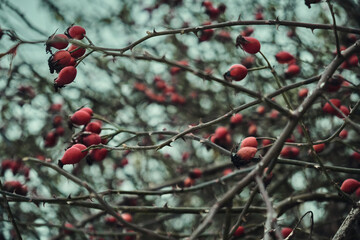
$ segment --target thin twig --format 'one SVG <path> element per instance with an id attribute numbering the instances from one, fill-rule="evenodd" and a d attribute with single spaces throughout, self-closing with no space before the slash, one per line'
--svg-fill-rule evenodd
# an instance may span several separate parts
<path id="1" fill-rule="evenodd" d="M 263 180 L 259 175 L 256 175 L 255 178 L 257 184 L 266 206 L 267 212 L 267 217 L 265 222 L 264 233 L 264 240 L 270 240 L 271 238 L 270 233 L 274 230 L 275 230 L 275 234 L 277 238 L 282 240 L 283 238 L 279 230 L 277 223 L 276 213 L 275 212 L 270 199 L 264 185 Z"/>
<path id="2" fill-rule="evenodd" d="M 51 168 L 65 177 L 69 179 L 80 186 L 83 187 L 99 201 L 103 208 L 105 210 L 110 214 L 115 217 L 117 221 L 118 221 L 125 226 L 142 233 L 145 234 L 155 237 L 159 239 L 169 239 L 168 237 L 158 234 L 155 232 L 148 229 L 143 228 L 136 225 L 128 222 L 126 221 L 120 216 L 118 214 L 109 204 L 105 202 L 101 196 L 87 183 L 83 181 L 71 174 L 53 164 L 41 161 L 37 159 L 29 158 L 23 158 L 23 161 L 27 161 L 31 162 L 40 163 L 44 166 Z"/>
<path id="3" fill-rule="evenodd" d="M 2 199 L 6 210 L 8 214 L 8 216 L 15 230 L 16 236 L 17 239 L 22 240 L 21 234 L 18 227 L 15 219 L 13 214 L 12 213 L 8 200 L 6 194 L 2 193 L 3 199 Z M 3 186 L 1 180 L 0 181 L 0 190 L 3 191 Z"/>
<path id="4" fill-rule="evenodd" d="M 282 132 L 279 137 L 274 144 L 265 155 L 259 163 L 254 170 L 253 170 L 246 176 L 234 186 L 230 189 L 214 204 L 209 213 L 205 218 L 201 224 L 195 229 L 189 239 L 190 240 L 194 240 L 202 232 L 207 228 L 214 216 L 217 211 L 227 202 L 231 199 L 246 186 L 250 183 L 258 172 L 262 172 L 270 163 L 272 160 L 278 156 L 284 143 L 288 137 L 296 127 L 298 123 L 307 110 L 308 110 L 322 93 L 322 88 L 325 84 L 328 79 L 336 70 L 344 60 L 343 58 L 336 58 L 328 65 L 321 77 L 316 89 L 312 93 L 312 94 L 305 98 L 298 108 L 294 112 L 294 118 L 290 119 Z M 360 49 L 360 39 L 355 44 L 343 52 L 345 58 L 349 56 Z"/>
<path id="5" fill-rule="evenodd" d="M 341 57 L 340 47 L 339 38 L 338 36 L 336 23 L 335 14 L 333 9 L 333 5 L 330 2 L 330 0 L 326 0 L 327 3 L 332 17 L 333 23 L 333 28 L 336 42 L 336 46 L 337 52 L 338 57 Z"/>

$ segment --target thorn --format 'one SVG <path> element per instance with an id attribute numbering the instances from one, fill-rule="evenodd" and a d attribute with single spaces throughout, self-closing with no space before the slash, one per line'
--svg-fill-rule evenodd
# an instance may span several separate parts
<path id="1" fill-rule="evenodd" d="M 33 202 L 39 209 L 39 203 L 35 202 L 34 203 L 31 199 L 29 202 Z M 46 202 L 43 202 L 43 206 L 45 203 Z"/>
<path id="2" fill-rule="evenodd" d="M 241 19 L 241 15 L 240 13 L 237 19 L 237 21 L 240 21 Z"/>

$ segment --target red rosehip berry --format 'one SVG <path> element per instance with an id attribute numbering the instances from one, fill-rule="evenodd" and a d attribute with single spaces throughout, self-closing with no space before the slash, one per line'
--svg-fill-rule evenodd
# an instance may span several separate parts
<path id="1" fill-rule="evenodd" d="M 339 108 L 342 113 L 346 116 L 348 116 L 350 113 L 349 109 L 345 106 L 343 105 L 341 105 L 340 108 Z M 341 114 L 337 112 L 336 111 L 336 116 L 342 119 L 343 118 L 345 117 Z"/>
<path id="2" fill-rule="evenodd" d="M 295 158 L 299 155 L 300 151 L 299 148 L 296 147 L 286 146 L 281 150 L 280 155 L 281 157 L 290 158 Z"/>
<path id="3" fill-rule="evenodd" d="M 188 152 L 184 152 L 182 155 L 182 161 L 185 162 L 189 159 L 190 155 L 190 153 Z"/>
<path id="4" fill-rule="evenodd" d="M 227 169 L 223 170 L 223 176 L 225 176 L 233 172 L 234 171 L 230 168 L 225 168 Z"/>
<path id="5" fill-rule="evenodd" d="M 297 147 L 291 147 L 291 157 L 294 158 L 298 157 L 299 153 L 300 153 L 300 149 Z"/>
<path id="6" fill-rule="evenodd" d="M 129 163 L 127 158 L 122 158 L 120 162 L 120 167 L 124 167 Z"/>
<path id="7" fill-rule="evenodd" d="M 254 65 L 255 61 L 255 60 L 254 56 L 248 55 L 250 56 L 246 56 L 241 62 L 241 64 L 245 66 L 246 68 L 250 68 Z"/>
<path id="8" fill-rule="evenodd" d="M 237 153 L 236 153 L 238 157 L 242 160 L 246 161 L 250 161 L 255 155 L 257 151 L 257 148 L 253 147 L 243 147 L 239 149 Z"/>
<path id="9" fill-rule="evenodd" d="M 329 92 L 334 92 L 338 91 L 341 87 L 343 82 L 344 82 L 344 78 L 340 75 L 335 75 L 329 79 L 326 83 L 324 89 Z"/>
<path id="10" fill-rule="evenodd" d="M 98 149 L 93 149 L 91 150 L 89 156 L 90 154 L 91 159 L 96 161 L 99 162 L 105 159 L 107 155 L 108 151 L 106 148 L 102 148 Z"/>
<path id="11" fill-rule="evenodd" d="M 267 139 L 263 139 L 262 142 L 262 146 L 264 147 L 269 145 L 273 142 L 271 140 Z"/>
<path id="12" fill-rule="evenodd" d="M 219 139 L 214 135 L 212 135 L 210 139 L 210 141 L 216 144 L 220 143 L 219 142 Z"/>
<path id="13" fill-rule="evenodd" d="M 44 145 L 46 148 L 55 146 L 57 142 L 58 138 L 57 139 L 57 135 L 55 131 L 50 131 L 52 132 L 47 133 L 44 140 Z"/>
<path id="14" fill-rule="evenodd" d="M 73 66 L 66 66 L 68 67 L 64 67 L 60 72 L 58 76 L 54 81 L 55 90 L 56 89 L 64 86 L 67 84 L 71 83 L 75 79 L 77 72 L 76 68 Z"/>
<path id="15" fill-rule="evenodd" d="M 116 218 L 113 216 L 109 216 L 105 217 L 104 221 L 105 219 L 105 223 L 109 224 L 113 224 L 117 222 Z"/>
<path id="16" fill-rule="evenodd" d="M 239 47 L 239 46 L 246 52 L 251 54 L 255 54 L 260 51 L 261 46 L 259 41 L 255 38 L 251 37 L 244 37 L 240 35 L 239 35 L 236 40 L 236 46 Z"/>
<path id="17" fill-rule="evenodd" d="M 242 114 L 236 113 L 238 114 L 233 115 L 230 119 L 230 124 L 233 126 L 235 126 L 241 123 L 242 123 L 243 118 Z"/>
<path id="18" fill-rule="evenodd" d="M 346 62 L 349 66 L 350 67 L 354 67 L 358 65 L 359 61 L 357 55 L 353 55 L 349 57 L 346 61 Z"/>
<path id="19" fill-rule="evenodd" d="M 231 36 L 229 32 L 224 30 L 221 30 L 215 37 L 215 39 L 219 41 L 220 42 L 225 43 L 223 42 L 228 42 L 232 40 Z"/>
<path id="20" fill-rule="evenodd" d="M 132 222 L 133 220 L 132 215 L 128 213 L 125 213 L 121 214 L 121 217 L 127 222 Z"/>
<path id="21" fill-rule="evenodd" d="M 225 139 L 225 138 L 228 133 L 228 129 L 225 127 L 219 127 L 215 130 L 215 134 L 214 136 L 218 139 Z"/>
<path id="22" fill-rule="evenodd" d="M 57 51 L 55 54 L 51 55 L 49 59 L 48 58 L 48 63 L 50 71 L 50 73 L 54 73 L 55 70 L 58 74 L 58 72 L 65 67 L 68 66 L 71 60 L 71 56 L 69 52 L 64 50 L 59 50 L 61 51 Z"/>
<path id="23" fill-rule="evenodd" d="M 190 187 L 195 184 L 195 180 L 193 178 L 187 177 L 183 182 L 183 186 L 186 187 Z"/>
<path id="24" fill-rule="evenodd" d="M 291 64 L 291 66 L 290 64 L 285 72 L 285 76 L 286 78 L 290 78 L 295 76 L 299 74 L 300 72 L 300 68 L 299 66 L 295 64 Z"/>
<path id="25" fill-rule="evenodd" d="M 178 104 L 182 105 L 186 103 L 186 99 L 182 96 L 178 95 L 180 94 L 174 93 L 172 94 L 171 95 L 171 102 L 174 104 Z"/>
<path id="26" fill-rule="evenodd" d="M 91 119 L 91 116 L 87 111 L 80 109 L 73 114 L 70 119 L 71 123 L 77 125 L 85 125 L 89 123 Z"/>
<path id="27" fill-rule="evenodd" d="M 18 181 L 5 181 L 3 185 L 3 189 L 8 192 L 12 192 L 21 195 L 26 196 L 28 192 L 28 190 L 26 186 L 22 184 Z"/>
<path id="28" fill-rule="evenodd" d="M 84 144 L 84 145 L 88 147 L 92 145 L 96 145 L 101 143 L 101 138 L 98 134 L 94 133 L 92 133 L 92 134 L 84 136 L 82 139 L 82 141 Z"/>
<path id="29" fill-rule="evenodd" d="M 53 119 L 53 126 L 56 127 L 61 125 L 62 124 L 62 120 L 63 120 L 62 116 L 58 115 L 56 115 Z"/>
<path id="30" fill-rule="evenodd" d="M 340 188 L 342 191 L 348 194 L 352 194 L 354 191 L 360 187 L 360 182 L 357 181 L 357 180 L 349 178 L 350 179 L 346 179 L 342 184 Z"/>
<path id="31" fill-rule="evenodd" d="M 313 147 L 316 153 L 319 153 L 323 151 L 325 147 L 325 143 L 323 143 L 319 144 L 313 145 Z"/>
<path id="32" fill-rule="evenodd" d="M 245 231 L 244 227 L 243 226 L 239 226 L 236 230 L 233 235 L 237 237 L 244 235 Z"/>
<path id="33" fill-rule="evenodd" d="M 232 65 L 228 71 L 224 74 L 224 79 L 228 81 L 233 81 L 231 80 L 238 81 L 239 81 L 245 78 L 247 74 L 248 70 L 247 69 L 244 65 L 240 64 L 234 64 L 236 65 Z"/>
<path id="34" fill-rule="evenodd" d="M 355 194 L 359 199 L 360 197 L 360 187 L 356 189 Z"/>
<path id="35" fill-rule="evenodd" d="M 75 25 L 76 26 L 71 26 L 66 30 L 65 35 L 66 35 L 70 38 L 78 39 L 79 40 L 83 39 L 86 34 L 86 30 L 83 27 Z"/>
<path id="36" fill-rule="evenodd" d="M 53 47 L 60 50 L 66 48 L 68 45 L 68 37 L 66 35 L 62 34 L 58 34 L 50 36 L 46 45 L 47 46 L 47 50 L 51 50 L 48 48 Z"/>
<path id="37" fill-rule="evenodd" d="M 354 160 L 360 161 L 360 153 L 356 152 L 355 152 L 351 155 L 351 159 Z"/>
<path id="38" fill-rule="evenodd" d="M 73 233 L 74 232 L 70 229 L 72 229 L 75 227 L 70 223 L 65 223 L 64 226 L 65 227 L 64 230 L 64 234 L 68 235 Z"/>
<path id="39" fill-rule="evenodd" d="M 85 145 L 77 143 L 77 144 L 72 145 L 72 147 L 78 148 L 82 153 L 82 156 L 83 158 L 87 155 L 88 151 L 84 151 L 84 153 L 83 150 L 85 150 L 87 147 Z"/>
<path id="40" fill-rule="evenodd" d="M 247 147 L 252 147 L 257 148 L 258 144 L 258 143 L 255 137 L 248 137 L 244 139 L 241 143 L 240 148 Z"/>
<path id="41" fill-rule="evenodd" d="M 264 180 L 265 185 L 269 185 L 270 184 L 272 179 L 274 175 L 273 172 L 271 172 L 267 173 L 268 169 L 269 168 L 265 168 L 263 172 L 264 176 L 266 176 Z"/>
<path id="42" fill-rule="evenodd" d="M 300 88 L 298 94 L 299 98 L 303 98 L 307 97 L 308 93 L 308 89 L 306 88 L 302 88 L 301 90 Z"/>
<path id="43" fill-rule="evenodd" d="M 93 114 L 93 110 L 91 108 L 87 107 L 84 107 L 79 110 L 84 111 L 86 112 L 92 116 Z"/>
<path id="44" fill-rule="evenodd" d="M 65 130 L 64 127 L 60 126 L 59 126 L 57 128 L 56 126 L 55 132 L 57 136 L 62 136 L 65 134 Z"/>
<path id="45" fill-rule="evenodd" d="M 344 51 L 345 49 L 346 51 L 346 47 L 343 45 L 341 45 L 340 48 L 340 52 Z M 337 55 L 337 49 L 335 49 L 332 53 L 334 56 Z"/>
<path id="46" fill-rule="evenodd" d="M 241 35 L 244 37 L 248 37 L 249 36 L 254 32 L 254 28 L 250 27 L 246 27 L 240 34 Z"/>
<path id="47" fill-rule="evenodd" d="M 73 57 L 72 56 L 68 64 L 66 65 L 69 66 L 75 66 L 76 64 L 76 59 Z"/>
<path id="48" fill-rule="evenodd" d="M 49 109 L 49 111 L 54 112 L 60 112 L 62 108 L 62 104 L 52 104 Z"/>
<path id="49" fill-rule="evenodd" d="M 101 130 L 101 122 L 97 121 L 93 121 L 95 122 L 91 122 L 86 126 L 85 131 L 88 131 L 93 133 L 100 134 Z"/>
<path id="50" fill-rule="evenodd" d="M 66 150 L 62 158 L 58 163 L 59 167 L 62 167 L 63 165 L 70 164 L 75 164 L 80 162 L 83 157 L 83 154 L 79 148 L 75 147 L 70 147 L 70 148 Z"/>
<path id="51" fill-rule="evenodd" d="M 344 129 L 345 130 L 343 130 L 339 133 L 339 137 L 343 139 L 346 139 L 348 135 L 348 131 Z"/>
<path id="52" fill-rule="evenodd" d="M 202 170 L 198 168 L 194 168 L 189 174 L 189 177 L 193 179 L 196 179 L 201 177 L 202 175 Z"/>
<path id="53" fill-rule="evenodd" d="M 288 31 L 287 34 L 288 37 L 291 38 L 295 37 L 296 33 L 294 29 L 293 31 L 292 29 Z"/>
<path id="54" fill-rule="evenodd" d="M 281 233 L 283 237 L 283 238 L 287 238 L 293 230 L 292 228 L 286 227 L 281 229 Z"/>
<path id="55" fill-rule="evenodd" d="M 170 69 L 170 73 L 171 75 L 175 75 L 179 73 L 182 69 L 178 67 L 171 67 Z M 177 64 L 185 66 L 189 66 L 188 61 L 186 60 L 181 60 L 183 61 L 178 61 Z"/>
<path id="56" fill-rule="evenodd" d="M 295 59 L 293 55 L 286 51 L 282 51 L 278 52 L 275 56 L 276 60 L 281 64 L 289 63 L 290 62 L 294 60 Z"/>
<path id="57" fill-rule="evenodd" d="M 213 5 L 211 1 L 203 1 L 202 3 L 202 7 L 203 5 L 206 9 L 207 8 L 213 7 Z"/>
<path id="58" fill-rule="evenodd" d="M 254 124 L 250 124 L 249 128 L 248 129 L 248 135 L 253 136 L 255 136 L 257 133 L 257 126 Z"/>
<path id="59" fill-rule="evenodd" d="M 256 111 L 259 115 L 263 115 L 265 112 L 265 107 L 263 106 L 258 106 L 257 110 Z"/>
<path id="60" fill-rule="evenodd" d="M 68 52 L 69 51 L 71 56 L 76 59 L 84 55 L 86 51 L 86 49 L 73 44 L 68 48 Z"/>
<path id="61" fill-rule="evenodd" d="M 338 113 L 337 112 L 336 109 L 331 106 L 330 103 L 326 102 L 322 109 L 325 113 L 334 114 Z M 341 103 L 342 102 L 338 99 L 330 99 L 330 102 L 335 106 L 338 108 L 340 107 Z"/>
<path id="62" fill-rule="evenodd" d="M 279 112 L 277 110 L 273 109 L 270 113 L 269 115 L 270 119 L 277 119 L 279 115 Z"/>
<path id="63" fill-rule="evenodd" d="M 214 30 L 212 29 L 205 29 L 200 32 L 199 42 L 207 41 L 208 40 L 214 35 Z M 202 24 L 204 26 L 209 25 L 212 23 L 210 22 L 206 22 Z M 216 10 L 217 12 L 217 9 Z"/>
<path id="64" fill-rule="evenodd" d="M 346 35 L 346 40 L 351 44 L 355 43 L 357 40 L 357 36 L 355 34 L 349 33 Z"/>

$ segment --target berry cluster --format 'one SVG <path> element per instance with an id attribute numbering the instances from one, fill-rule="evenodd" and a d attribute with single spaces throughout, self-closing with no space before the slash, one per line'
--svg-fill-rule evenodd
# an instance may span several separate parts
<path id="1" fill-rule="evenodd" d="M 21 195 L 26 196 L 28 192 L 27 186 L 26 186 L 22 184 L 18 181 L 5 181 L 3 185 L 3 190 L 9 192 L 15 193 Z"/>
<path id="2" fill-rule="evenodd" d="M 47 148 L 53 147 L 57 144 L 58 140 L 59 137 L 64 135 L 65 133 L 65 129 L 63 126 L 63 117 L 61 116 L 62 104 L 52 104 L 50 107 L 49 112 L 53 114 L 52 121 L 52 123 L 53 129 L 44 136 L 44 146 Z"/>
<path id="3" fill-rule="evenodd" d="M 246 232 L 245 231 L 245 227 L 243 226 L 239 226 L 235 231 L 233 235 L 235 237 L 240 237 L 244 236 Z M 293 229 L 288 227 L 285 227 L 281 229 L 281 234 L 284 239 L 288 237 L 293 231 Z"/>
<path id="4" fill-rule="evenodd" d="M 247 137 L 241 142 L 239 150 L 235 153 L 237 154 L 232 155 L 231 159 L 235 167 L 239 168 L 242 166 L 247 164 L 254 158 L 257 151 L 258 143 L 255 137 Z"/>
<path id="5" fill-rule="evenodd" d="M 151 101 L 160 103 L 164 103 L 169 102 L 173 104 L 184 105 L 186 102 L 186 98 L 181 95 L 176 91 L 175 87 L 166 83 L 161 77 L 157 76 L 156 76 L 153 81 L 155 86 L 154 90 L 150 88 L 150 87 L 143 83 L 136 82 L 134 85 L 134 89 L 138 91 L 143 92 L 147 98 Z M 180 72 L 180 68 L 174 68 L 170 69 L 171 74 L 174 75 Z M 157 92 L 154 91 L 156 89 Z"/>
<path id="6" fill-rule="evenodd" d="M 226 127 L 221 126 L 216 129 L 214 134 L 212 135 L 210 139 L 211 141 L 212 142 L 225 148 L 230 148 L 232 144 L 232 139 L 231 135 L 229 131 Z"/>
<path id="7" fill-rule="evenodd" d="M 300 149 L 298 147 L 292 146 L 284 146 L 281 151 L 280 154 L 281 157 L 286 158 L 294 159 L 298 157 L 300 153 Z M 288 139 L 287 142 L 289 142 Z"/>
<path id="8" fill-rule="evenodd" d="M 80 162 L 83 158 L 87 157 L 87 161 L 90 165 L 94 161 L 98 162 L 103 160 L 107 156 L 108 150 L 104 148 L 94 149 L 88 151 L 84 151 L 89 147 L 93 145 L 97 145 L 102 143 L 107 144 L 106 139 L 101 139 L 100 135 L 102 125 L 100 121 L 95 121 L 91 122 L 93 111 L 91 108 L 84 107 L 75 112 L 69 119 L 69 125 L 71 128 L 75 126 L 78 127 L 82 126 L 83 127 L 82 131 L 78 132 L 75 136 L 72 141 L 72 145 L 67 149 L 58 164 L 61 167 L 67 164 L 75 164 Z"/>
<path id="9" fill-rule="evenodd" d="M 189 173 L 189 176 L 183 180 L 182 187 L 190 187 L 194 185 L 196 180 L 196 179 L 200 178 L 203 174 L 202 170 L 198 168 L 196 168 L 192 169 Z"/>
<path id="10" fill-rule="evenodd" d="M 205 13 L 209 16 L 211 20 L 216 20 L 218 19 L 220 15 L 224 13 L 226 9 L 226 5 L 222 3 L 217 6 L 219 7 L 216 8 L 214 7 L 212 2 L 210 1 L 203 1 L 201 5 L 205 7 Z"/>
<path id="11" fill-rule="evenodd" d="M 283 64 L 288 64 L 288 66 L 286 70 L 285 71 L 285 77 L 287 78 L 291 78 L 299 74 L 300 72 L 300 67 L 296 64 L 296 60 L 294 56 L 288 52 L 286 51 L 279 51 L 275 56 L 276 59 L 278 63 Z"/>
<path id="12" fill-rule="evenodd" d="M 344 118 L 344 117 L 341 113 L 337 111 L 336 107 L 346 116 L 348 116 L 350 113 L 349 109 L 346 106 L 342 105 L 341 104 L 341 100 L 337 99 L 330 99 L 330 101 L 336 108 L 335 109 L 330 103 L 326 102 L 322 109 L 326 113 L 334 115 L 340 118 Z"/>
<path id="13" fill-rule="evenodd" d="M 19 174 L 18 173 L 23 175 L 28 182 L 29 178 L 30 169 L 24 165 L 22 161 L 19 158 L 18 160 L 14 159 L 6 159 L 1 162 L 1 170 L 0 175 L 3 176 L 7 170 L 12 170 L 10 171 L 14 174 L 13 175 Z"/>
<path id="14" fill-rule="evenodd" d="M 129 213 L 124 213 L 120 214 L 117 214 L 127 222 L 132 222 L 133 220 L 133 218 L 131 214 Z M 117 221 L 115 217 L 113 216 L 106 216 L 105 219 L 105 223 L 111 225 L 117 224 Z"/>
<path id="15" fill-rule="evenodd" d="M 229 69 L 223 76 L 226 81 L 240 81 L 246 77 L 248 72 L 248 71 L 247 67 L 251 67 L 255 61 L 254 57 L 250 56 L 244 58 L 242 62 L 244 64 L 238 64 L 232 65 Z M 256 38 L 244 36 L 245 35 L 249 35 L 254 31 L 249 31 L 245 33 L 243 31 L 236 39 L 236 47 L 239 47 L 249 54 L 255 54 L 259 52 L 261 47 L 260 43 Z"/>
<path id="16" fill-rule="evenodd" d="M 357 55 L 355 54 L 354 54 L 350 56 L 341 64 L 340 68 L 341 70 L 346 69 L 350 69 L 359 65 L 359 59 Z M 340 46 L 340 51 L 343 51 L 347 49 L 347 47 L 348 47 L 353 44 L 358 40 L 358 37 L 354 34 L 350 33 L 348 34 L 347 34 L 343 40 L 343 42 L 346 44 Z M 336 50 L 332 53 L 335 55 L 337 54 L 337 50 Z"/>
<path id="17" fill-rule="evenodd" d="M 73 44 L 66 50 L 62 50 L 68 46 L 68 39 L 72 39 L 81 40 L 86 36 L 86 32 L 84 28 L 80 26 L 70 26 L 65 32 L 64 34 L 54 34 L 50 36 L 46 44 L 46 51 L 52 53 L 48 61 L 49 68 L 51 74 L 55 71 L 60 74 L 58 76 L 54 81 L 55 90 L 64 86 L 71 83 L 75 79 L 77 72 L 76 68 L 77 62 L 85 53 L 86 49 Z M 59 50 L 53 54 L 51 48 L 54 48 Z"/>

